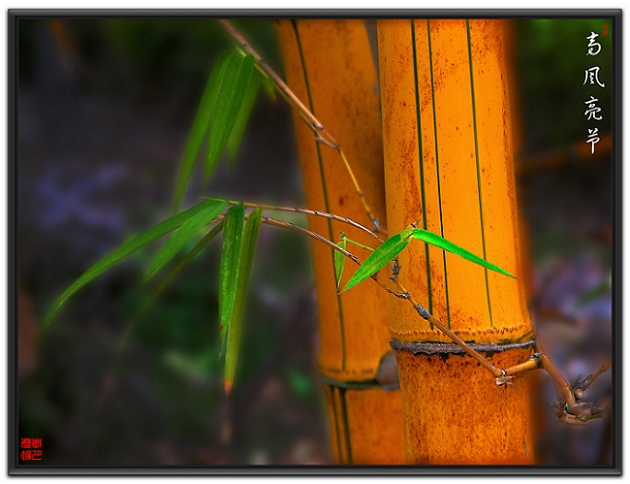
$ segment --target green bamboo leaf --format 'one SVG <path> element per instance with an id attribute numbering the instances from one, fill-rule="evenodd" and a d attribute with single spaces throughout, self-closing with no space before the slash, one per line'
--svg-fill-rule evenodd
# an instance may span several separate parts
<path id="1" fill-rule="evenodd" d="M 262 220 L 262 208 L 258 207 L 250 213 L 245 226 L 241 251 L 241 261 L 239 269 L 239 284 L 243 290 L 245 288 L 248 282 L 254 255 L 254 251 L 258 233 Z"/>
<path id="2" fill-rule="evenodd" d="M 611 281 L 609 279 L 598 284 L 594 287 L 582 294 L 576 302 L 575 305 L 576 308 L 580 308 L 585 306 L 591 302 L 605 295 L 610 293 L 612 289 Z"/>
<path id="3" fill-rule="evenodd" d="M 399 232 L 387 240 L 374 251 L 360 266 L 347 283 L 342 292 L 351 288 L 370 277 L 373 274 L 377 272 L 386 265 L 399 254 L 409 244 L 409 238 L 404 239 Z"/>
<path id="4" fill-rule="evenodd" d="M 229 324 L 229 328 L 227 337 L 224 382 L 226 393 L 229 393 L 234 380 L 239 348 L 244 309 L 250 275 L 254 254 L 254 250 L 261 221 L 262 209 L 258 207 L 248 216 L 244 231 L 239 262 L 237 286 L 232 316 Z"/>
<path id="5" fill-rule="evenodd" d="M 136 323 L 144 312 L 152 305 L 155 300 L 172 281 L 198 253 L 207 246 L 210 241 L 223 229 L 224 221 L 221 221 L 210 230 L 178 263 L 145 302 L 135 315 L 124 334 L 119 343 L 116 358 L 118 359 L 128 337 Z"/>
<path id="6" fill-rule="evenodd" d="M 152 276 L 178 253 L 185 244 L 207 224 L 215 218 L 228 206 L 228 202 L 224 200 L 215 199 L 215 203 L 206 207 L 183 222 L 181 226 L 176 230 L 168 241 L 163 245 L 154 258 L 145 273 L 144 281 L 148 280 Z"/>
<path id="7" fill-rule="evenodd" d="M 223 247 L 220 268 L 219 309 L 220 333 L 220 355 L 222 352 L 223 346 L 226 339 L 230 320 L 232 316 L 234 305 L 237 284 L 237 280 L 242 241 L 244 218 L 244 206 L 240 204 L 231 207 L 227 212 L 224 224 Z"/>
<path id="8" fill-rule="evenodd" d="M 409 237 L 417 239 L 433 245 L 460 256 L 467 260 L 491 270 L 495 271 L 513 278 L 516 278 L 513 275 L 501 268 L 466 250 L 459 246 L 431 232 L 424 230 L 425 229 L 414 228 L 409 236 Z"/>
<path id="9" fill-rule="evenodd" d="M 228 138 L 227 145 L 228 160 L 232 162 L 240 145 L 255 101 L 262 81 L 262 75 L 254 69 L 246 88 L 242 96 L 242 103 L 233 128 Z"/>
<path id="10" fill-rule="evenodd" d="M 262 82 L 263 88 L 267 95 L 271 100 L 276 101 L 275 85 L 274 80 L 270 77 L 266 75 L 263 75 Z"/>
<path id="11" fill-rule="evenodd" d="M 339 288 L 344 267 L 346 258 L 344 254 L 336 250 L 334 252 L 334 265 L 337 283 L 337 291 Z M 347 246 L 347 240 L 345 232 L 341 232 L 340 237 L 341 240 L 336 244 L 340 247 L 345 250 Z"/>
<path id="12" fill-rule="evenodd" d="M 210 120 L 216 104 L 219 89 L 221 85 L 229 59 L 229 55 L 222 57 L 213 69 L 205 87 L 196 115 L 194 119 L 184 153 L 177 186 L 175 198 L 175 211 L 177 211 L 180 202 L 193 170 L 196 161 L 204 141 L 210 125 Z"/>
<path id="13" fill-rule="evenodd" d="M 254 71 L 255 59 L 250 55 L 244 55 L 236 51 L 229 57 L 221 84 L 215 107 L 210 120 L 208 148 L 207 152 L 204 176 L 206 181 L 215 169 L 222 154 L 225 149 L 230 134 L 234 127 L 243 101 L 243 97 Z"/>
<path id="14" fill-rule="evenodd" d="M 119 248 L 108 255 L 99 261 L 91 267 L 68 287 L 55 302 L 45 318 L 44 325 L 50 324 L 56 314 L 63 304 L 76 292 L 99 275 L 121 260 L 168 233 L 174 230 L 187 220 L 192 216 L 212 205 L 213 206 L 217 203 L 216 199 L 207 199 L 196 205 L 167 219 L 146 231 L 130 239 Z"/>

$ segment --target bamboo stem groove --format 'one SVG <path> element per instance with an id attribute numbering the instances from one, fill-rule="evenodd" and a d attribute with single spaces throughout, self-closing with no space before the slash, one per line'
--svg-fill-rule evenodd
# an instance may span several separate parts
<path id="1" fill-rule="evenodd" d="M 580 399 L 593 381 L 611 365 L 607 362 L 577 385 L 570 386 L 533 340 L 533 330 L 525 305 L 524 269 L 521 263 L 513 165 L 508 79 L 511 74 L 504 51 L 509 39 L 509 22 L 482 20 L 444 20 L 378 21 L 378 42 L 369 35 L 365 23 L 358 21 L 281 21 L 277 22 L 290 88 L 269 69 L 245 41 L 224 21 L 227 30 L 275 81 L 282 95 L 296 108 L 296 124 L 308 209 L 262 206 L 268 209 L 310 214 L 309 230 L 267 217 L 263 222 L 298 230 L 325 244 L 313 246 L 322 340 L 319 362 L 327 392 L 333 446 L 337 463 L 395 464 L 402 462 L 400 412 L 402 406 L 406 463 L 420 464 L 533 464 L 528 372 L 542 367 L 554 381 L 561 399 L 557 416 L 569 424 L 581 425 L 600 414 L 598 409 Z M 333 243 L 339 223 L 350 225 L 356 234 L 346 239 L 364 252 L 373 250 L 360 239 L 377 239 L 386 204 L 390 230 L 397 233 L 411 221 L 482 256 L 519 276 L 512 281 L 434 247 L 414 245 L 394 260 L 392 280 L 400 293 L 371 276 L 393 296 L 389 319 L 380 296 L 364 286 L 363 292 L 339 295 L 332 255 L 336 249 L 358 265 L 360 259 Z M 315 111 L 349 147 L 356 175 L 339 143 L 315 117 Z M 463 405 L 474 419 L 461 434 L 458 411 Z M 388 320 L 393 352 L 384 351 L 383 324 Z M 382 131 L 378 117 L 377 71 L 380 75 Z M 372 230 L 353 220 L 367 214 L 372 223 Z M 404 266 L 411 292 L 397 280 Z M 411 315 L 413 310 L 430 325 L 423 329 Z M 494 376 L 495 388 L 490 387 L 485 369 Z M 383 201 L 383 166 L 388 199 Z M 511 389 L 515 375 L 519 375 L 519 389 Z M 378 43 L 378 54 L 365 56 Z M 415 299 L 427 300 L 428 310 Z M 375 202 L 375 213 L 366 200 Z M 349 217 L 331 214 L 334 209 Z M 371 339 L 356 337 L 362 332 Z"/>
<path id="2" fill-rule="evenodd" d="M 369 230 L 353 221 L 369 216 L 375 232 L 387 209 L 388 231 L 396 234 L 411 223 L 438 234 L 517 275 L 516 280 L 504 277 L 427 244 L 412 244 L 396 258 L 392 280 L 400 292 L 379 284 L 398 297 L 385 301 L 374 285 L 338 296 L 330 249 L 341 250 L 331 242 L 313 248 L 320 314 L 320 366 L 327 391 L 333 448 L 338 463 L 401 463 L 401 432 L 407 464 L 534 464 L 531 424 L 529 371 L 543 367 L 555 383 L 561 398 L 560 418 L 580 426 L 597 412 L 579 396 L 609 366 L 605 365 L 578 386 L 569 385 L 544 353 L 536 351 L 532 325 L 527 311 L 516 202 L 508 79 L 510 74 L 505 54 L 509 22 L 489 20 L 378 20 L 378 70 L 370 55 L 370 44 L 365 24 L 359 21 L 282 21 L 277 22 L 287 73 L 286 95 L 307 100 L 295 117 L 324 121 L 296 126 L 308 208 L 301 213 L 323 216 L 309 219 L 310 230 L 335 241 L 340 222 L 353 227 L 349 238 L 360 251 L 369 251 Z M 397 362 L 397 379 L 384 370 L 394 354 Z M 388 325 L 394 353 L 389 354 L 383 328 Z M 324 122 L 338 138 L 321 138 Z M 379 91 L 382 120 L 378 119 Z M 403 390 L 386 393 L 384 387 Z"/>
<path id="3" fill-rule="evenodd" d="M 393 234 L 413 220 L 420 219 L 420 226 L 465 247 L 517 275 L 516 281 L 487 271 L 433 247 L 412 246 L 400 256 L 401 280 L 440 322 L 466 342 L 504 344 L 531 339 L 532 330 L 522 288 L 508 96 L 503 49 L 503 28 L 500 21 L 474 20 L 387 20 L 378 22 L 388 229 Z M 422 464 L 533 464 L 528 375 L 519 376 L 516 386 L 496 386 L 485 368 L 467 354 L 444 357 L 396 351 L 402 392 L 407 463 Z M 449 342 L 441 332 L 419 323 L 413 307 L 392 299 L 390 327 L 393 339 L 420 345 Z M 485 355 L 494 368 L 512 368 L 526 361 L 533 351 L 528 346 Z"/>
<path id="4" fill-rule="evenodd" d="M 342 214 L 361 223 L 386 224 L 381 132 L 377 73 L 364 23 L 357 20 L 281 20 L 276 23 L 285 67 L 287 85 L 329 132 L 335 136 L 333 145 L 319 143 L 310 128 L 302 123 L 299 114 L 294 116 L 306 199 L 308 209 Z M 350 291 L 338 295 L 331 248 L 315 242 L 312 246 L 319 313 L 320 350 L 318 359 L 321 372 L 325 379 L 332 446 L 336 462 L 340 464 L 404 464 L 404 445 L 400 391 L 373 387 L 380 363 L 389 352 L 389 294 L 376 284 L 365 284 L 362 291 Z M 309 217 L 309 229 L 336 241 L 342 229 L 349 238 L 366 246 L 374 246 L 374 239 L 363 231 L 342 224 L 339 220 Z M 370 253 L 358 247 L 355 252 L 363 261 Z M 351 176 L 345 167 L 347 163 L 352 165 Z M 342 286 L 349 278 L 345 271 Z M 371 388 L 358 388 L 362 384 Z"/>

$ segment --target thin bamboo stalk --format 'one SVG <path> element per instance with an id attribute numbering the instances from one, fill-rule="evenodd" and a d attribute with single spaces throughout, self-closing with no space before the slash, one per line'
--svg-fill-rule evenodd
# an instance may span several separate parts
<path id="1" fill-rule="evenodd" d="M 344 152 L 371 210 L 381 223 L 385 224 L 385 206 L 377 74 L 364 23 L 360 21 L 306 20 L 281 20 L 277 26 L 288 86 L 338 142 L 338 146 L 330 147 L 316 141 L 312 130 L 294 115 L 307 208 L 341 214 L 370 227 L 371 221 L 340 155 Z M 404 462 L 400 391 L 384 391 L 375 381 L 380 362 L 389 351 L 388 293 L 376 284 L 366 284 L 363 291 L 347 292 L 338 297 L 332 250 L 322 244 L 312 244 L 320 323 L 319 367 L 326 382 L 332 443 L 336 461 L 342 464 L 395 464 Z M 337 241 L 342 230 L 349 238 L 367 246 L 375 247 L 375 241 L 370 235 L 332 219 L 313 217 L 308 222 L 311 230 Z M 363 260 L 369 255 L 369 251 L 356 247 L 352 251 Z"/>
<path id="2" fill-rule="evenodd" d="M 378 22 L 388 228 L 393 234 L 419 218 L 419 226 L 438 234 L 500 266 L 517 276 L 515 280 L 486 270 L 436 248 L 414 243 L 399 257 L 402 283 L 432 314 L 465 341 L 490 345 L 494 349 L 485 353 L 496 368 L 508 368 L 526 361 L 532 350 L 521 345 L 532 339 L 532 329 L 525 302 L 520 259 L 508 93 L 506 81 L 502 22 L 481 20 L 388 20 Z M 533 462 L 532 437 L 529 427 L 530 407 L 528 374 L 518 375 L 515 385 L 496 386 L 491 374 L 468 355 L 427 349 L 433 344 L 450 342 L 442 333 L 422 322 L 409 304 L 391 299 L 391 336 L 408 348 L 396 351 L 402 388 L 407 463 L 440 464 L 525 464 Z"/>

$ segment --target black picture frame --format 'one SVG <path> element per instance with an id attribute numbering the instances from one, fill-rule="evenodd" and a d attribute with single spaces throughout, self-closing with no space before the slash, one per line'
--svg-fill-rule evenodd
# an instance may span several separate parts
<path id="1" fill-rule="evenodd" d="M 622 339 L 622 111 L 622 11 L 618 9 L 580 9 L 572 10 L 556 9 L 542 10 L 534 9 L 412 10 L 173 10 L 30 10 L 8 10 L 8 207 L 8 380 L 8 474 L 14 476 L 98 476 L 210 475 L 215 476 L 366 476 L 370 475 L 431 476 L 471 476 L 525 475 L 530 476 L 582 475 L 589 476 L 621 475 L 622 469 Z M 610 466 L 533 466 L 529 467 L 413 466 L 339 466 L 330 465 L 278 466 L 166 466 L 162 467 L 126 466 L 111 467 L 42 465 L 38 466 L 19 464 L 19 404 L 17 328 L 19 292 L 18 288 L 20 249 L 18 238 L 21 213 L 18 201 L 20 189 L 20 172 L 19 127 L 20 101 L 19 67 L 21 51 L 18 23 L 23 20 L 61 18 L 69 20 L 116 18 L 131 19 L 179 19 L 202 18 L 261 19 L 286 18 L 500 18 L 529 19 L 611 18 L 613 98 L 611 166 L 612 206 L 612 333 L 613 363 L 611 368 L 612 382 L 612 461 Z"/>

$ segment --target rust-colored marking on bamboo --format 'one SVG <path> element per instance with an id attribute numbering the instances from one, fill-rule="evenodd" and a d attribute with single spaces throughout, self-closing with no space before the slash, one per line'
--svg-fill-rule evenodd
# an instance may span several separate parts
<path id="1" fill-rule="evenodd" d="M 516 386 L 497 387 L 488 372 L 467 355 L 451 355 L 443 359 L 438 355 L 415 355 L 405 350 L 396 352 L 402 388 L 408 388 L 411 398 L 406 398 L 403 406 L 407 423 L 405 428 L 407 464 L 459 465 L 517 465 L 532 464 L 533 448 L 530 427 L 523 422 L 529 414 L 528 374 L 523 375 Z M 527 359 L 532 350 L 522 349 L 497 353 L 490 360 L 497 367 L 512 366 Z"/>
<path id="2" fill-rule="evenodd" d="M 314 141 L 312 132 L 297 117 L 295 123 L 307 208 L 341 214 L 359 222 L 366 221 L 366 210 L 354 190 L 362 190 L 370 212 L 385 226 L 385 194 L 383 176 L 381 122 L 379 111 L 378 82 L 364 23 L 356 20 L 296 20 L 295 24 L 288 20 L 276 22 L 289 87 L 302 101 L 309 99 L 309 106 L 343 148 L 343 155 L 352 167 L 357 184 L 349 176 L 339 153 Z M 359 289 L 337 296 L 337 285 L 330 249 L 322 244 L 312 244 L 320 323 L 319 366 L 324 377 L 342 381 L 360 381 L 374 378 L 381 358 L 389 351 L 389 294 L 376 284 L 366 283 Z M 401 463 L 404 459 L 399 391 L 387 393 L 379 389 L 369 390 L 346 389 L 343 413 L 339 391 L 328 388 L 329 416 L 336 463 Z M 309 227 L 312 231 L 327 235 L 335 242 L 341 230 L 351 239 L 367 246 L 374 246 L 374 237 L 337 220 L 326 220 L 321 217 L 309 217 Z M 353 246 L 352 251 L 363 261 L 369 255 L 369 251 Z M 377 415 L 383 425 L 370 425 L 365 422 Z M 381 442 L 381 448 L 371 448 L 362 442 Z M 341 283 L 342 287 L 353 272 L 346 269 Z"/>
<path id="3" fill-rule="evenodd" d="M 287 83 L 298 97 L 309 98 L 316 115 L 344 148 L 345 155 L 352 164 L 358 181 L 375 215 L 384 223 L 385 219 L 378 94 L 374 90 L 377 80 L 365 27 L 361 21 L 297 20 L 295 29 L 289 21 L 280 21 L 277 25 L 286 66 Z M 339 369 L 349 381 L 365 378 L 364 369 L 371 368 L 375 373 L 380 357 L 388 351 L 388 294 L 375 284 L 368 284 L 360 291 L 343 293 L 339 299 L 343 305 L 338 308 L 336 282 L 330 249 L 313 244 L 313 251 L 320 317 L 320 368 L 324 374 L 339 378 Z M 353 187 L 337 152 L 323 148 L 319 152 L 311 134 L 306 127 L 296 122 L 301 163 L 308 209 L 339 213 L 353 220 L 366 220 L 365 211 L 354 193 Z M 369 246 L 374 246 L 372 237 L 334 220 L 324 221 L 312 216 L 308 223 L 313 231 L 328 235 L 335 241 L 342 230 L 352 239 Z M 352 251 L 363 261 L 370 253 L 358 248 Z M 307 65 L 306 73 L 311 79 L 307 86 L 301 66 L 302 58 Z M 343 319 L 344 341 L 342 345 L 340 330 L 340 319 Z M 344 271 L 343 285 L 352 272 Z M 326 187 L 322 186 L 320 172 L 325 175 Z M 298 33 L 301 55 L 297 44 Z"/>
<path id="4" fill-rule="evenodd" d="M 378 22 L 388 220 L 391 234 L 420 217 L 427 228 L 519 276 L 519 245 L 510 137 L 506 131 L 510 125 L 502 47 L 503 30 L 499 21 L 473 20 L 426 20 L 404 21 L 386 20 Z M 529 425 L 529 372 L 520 372 L 532 350 L 511 349 L 501 353 L 490 354 L 414 356 L 410 352 L 397 351 L 405 421 L 407 463 L 440 464 L 532 464 L 533 450 Z M 400 257 L 400 281 L 422 306 L 431 301 L 433 315 L 463 341 L 480 345 L 513 344 L 532 340 L 532 328 L 524 302 L 522 281 L 491 273 L 454 255 L 412 243 Z M 391 336 L 405 343 L 452 343 L 452 339 L 420 319 L 411 304 L 391 299 Z M 491 378 L 503 369 L 518 373 L 510 385 L 496 386 L 506 381 L 505 377 Z"/>

